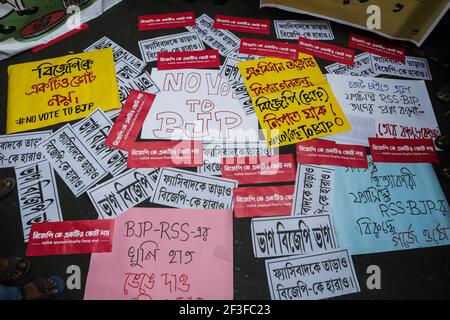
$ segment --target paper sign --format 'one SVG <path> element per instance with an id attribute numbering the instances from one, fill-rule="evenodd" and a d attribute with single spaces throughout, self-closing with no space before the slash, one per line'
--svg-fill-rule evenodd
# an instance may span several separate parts
<path id="1" fill-rule="evenodd" d="M 195 24 L 195 12 L 178 12 L 176 13 L 161 14 L 149 15 L 143 15 L 138 17 L 138 30 L 140 31 L 162 29 L 176 28 L 190 26 Z"/>
<path id="2" fill-rule="evenodd" d="M 236 180 L 241 184 L 248 184 L 269 183 L 294 181 L 296 170 L 293 157 L 291 154 L 279 154 L 271 156 L 246 157 L 222 158 L 222 176 L 225 178 Z"/>
<path id="3" fill-rule="evenodd" d="M 362 254 L 429 247 L 450 244 L 449 236 L 450 232 L 449 214 L 450 210 L 445 196 L 441 188 L 433 168 L 431 164 L 397 164 L 373 163 L 369 157 L 369 166 L 368 170 L 336 168 L 335 182 L 339 187 L 335 189 L 334 208 L 333 216 L 339 244 L 350 249 L 353 254 Z"/>
<path id="4" fill-rule="evenodd" d="M 412 163 L 439 163 L 439 159 L 435 149 L 434 143 L 432 139 L 402 139 L 380 138 L 369 138 L 369 143 L 370 145 L 372 158 L 374 162 Z"/>
<path id="5" fill-rule="evenodd" d="M 403 62 L 405 61 L 405 55 L 406 49 L 402 47 L 388 43 L 379 41 L 373 38 L 365 37 L 359 35 L 351 34 L 348 43 L 348 47 L 364 51 L 385 57 L 389 59 L 397 60 Z"/>
<path id="6" fill-rule="evenodd" d="M 105 142 L 105 145 L 122 150 L 127 151 L 131 144 L 135 142 L 141 128 L 142 124 L 150 109 L 155 98 L 155 95 L 137 91 L 133 91 L 129 96 L 110 132 Z"/>
<path id="7" fill-rule="evenodd" d="M 101 109 L 97 109 L 88 117 L 72 126 L 73 130 L 77 136 L 96 158 L 104 169 L 108 171 L 113 175 L 116 175 L 124 171 L 127 167 L 127 156 L 124 152 L 109 147 L 104 144 L 113 125 L 112 121 L 109 118 Z"/>
<path id="8" fill-rule="evenodd" d="M 277 38 L 287 40 L 298 40 L 300 37 L 308 39 L 317 40 L 334 40 L 334 35 L 331 28 L 329 21 L 309 20 L 274 20 L 274 24 Z"/>
<path id="9" fill-rule="evenodd" d="M 122 47 L 107 37 L 105 36 L 100 39 L 84 50 L 84 52 L 88 52 L 108 48 L 112 48 L 115 64 L 120 63 L 118 62 L 123 62 L 130 66 L 139 73 L 146 67 L 146 63 Z"/>
<path id="10" fill-rule="evenodd" d="M 236 218 L 264 217 L 271 216 L 289 216 L 292 209 L 292 204 L 294 188 L 293 186 L 271 186 L 267 187 L 243 187 L 234 189 L 234 213 Z"/>
<path id="11" fill-rule="evenodd" d="M 372 70 L 371 57 L 371 53 L 362 53 L 355 56 L 353 65 L 348 65 L 340 63 L 336 63 L 329 65 L 325 67 L 328 73 L 332 73 L 342 75 L 346 75 L 368 77 L 374 77 L 379 74 Z"/>
<path id="12" fill-rule="evenodd" d="M 204 299 L 215 300 L 231 300 L 233 296 L 233 235 L 232 212 L 227 210 L 188 210 L 152 208 L 135 208 L 128 211 L 116 219 L 113 243 L 113 251 L 109 253 L 93 254 L 91 258 L 84 296 L 84 300 L 163 300 L 167 299 L 190 300 Z"/>
<path id="13" fill-rule="evenodd" d="M 227 80 L 228 81 L 232 82 L 237 81 L 241 82 L 242 81 L 242 77 L 238 67 L 238 63 L 243 61 L 244 60 L 239 60 L 235 58 L 230 57 L 226 57 L 224 64 L 221 67 L 220 77 Z"/>
<path id="14" fill-rule="evenodd" d="M 151 202 L 158 204 L 179 208 L 224 209 L 232 209 L 233 190 L 238 184 L 236 181 L 219 178 L 203 176 L 189 171 L 169 168 L 163 168 L 159 177 L 156 187 L 155 195 L 151 198 Z"/>
<path id="15" fill-rule="evenodd" d="M 302 165 L 298 165 L 296 180 L 293 205 L 292 210 L 292 216 L 303 216 L 314 215 L 331 214 L 333 210 L 333 196 L 335 187 L 334 176 L 335 178 L 335 173 L 333 169 L 309 165 Z"/>
<path id="16" fill-rule="evenodd" d="M 141 139 L 170 140 L 236 141 L 258 141 L 258 125 L 255 115 L 247 116 L 238 101 L 234 99 L 230 84 L 219 77 L 219 70 L 209 70 L 189 69 L 170 71 L 159 71 L 153 68 L 152 77 L 161 90 L 157 95 L 150 111 L 143 125 Z"/>
<path id="17" fill-rule="evenodd" d="M 205 48 L 197 32 L 184 32 L 173 35 L 158 37 L 140 41 L 138 42 L 142 57 L 143 57 L 144 61 L 149 62 L 157 61 L 158 52 L 172 52 L 189 51 L 204 50 Z"/>
<path id="18" fill-rule="evenodd" d="M 240 39 L 230 31 L 224 30 L 215 29 L 213 26 L 214 20 L 206 14 L 203 15 L 197 18 L 195 26 L 189 26 L 185 28 L 191 31 L 196 31 L 203 42 L 212 48 L 218 50 L 219 54 L 223 56 L 227 56 L 231 52 L 239 47 Z"/>
<path id="19" fill-rule="evenodd" d="M 87 53 L 75 54 L 51 59 L 8 66 L 8 95 L 7 134 L 36 129 L 83 118 L 99 107 L 105 111 L 120 108 L 119 96 L 111 48 Z"/>
<path id="20" fill-rule="evenodd" d="M 213 27 L 217 29 L 222 29 L 240 32 L 244 32 L 260 34 L 270 34 L 270 20 L 257 19 L 249 18 L 245 18 L 233 16 L 215 15 Z"/>
<path id="21" fill-rule="evenodd" d="M 188 69 L 191 68 L 218 68 L 220 65 L 220 58 L 217 50 L 204 50 L 200 51 L 174 52 L 158 52 L 158 70 Z"/>
<path id="22" fill-rule="evenodd" d="M 123 68 L 117 71 L 117 75 L 119 90 L 119 94 L 122 106 L 126 102 L 132 91 L 139 91 L 152 94 L 157 94 L 160 90 L 156 85 L 148 72 L 144 72 L 135 76 L 128 74 L 126 70 L 130 70 L 127 65 L 124 65 Z M 117 114 L 119 114 L 121 110 L 117 110 Z"/>
<path id="23" fill-rule="evenodd" d="M 177 167 L 198 167 L 202 165 L 203 153 L 202 141 L 157 141 L 155 142 L 135 142 L 130 146 L 128 156 L 128 168 L 142 168 Z"/>
<path id="24" fill-rule="evenodd" d="M 49 222 L 33 224 L 30 233 L 30 240 L 27 247 L 26 256 L 44 256 L 55 255 L 82 254 L 98 252 L 111 252 L 113 235 L 114 224 L 114 220 L 81 220 L 79 221 Z"/>
<path id="25" fill-rule="evenodd" d="M 267 218 L 254 218 L 251 222 L 251 227 L 253 247 L 253 251 L 256 258 L 262 258 L 325 252 L 338 248 L 331 219 L 329 215 L 317 215 L 306 217 L 289 217 Z"/>
<path id="26" fill-rule="evenodd" d="M 298 41 L 299 48 L 297 49 L 301 52 L 305 53 L 328 60 L 337 62 L 342 63 L 348 65 L 353 65 L 354 61 L 355 51 L 345 48 L 314 40 L 303 38 L 299 38 Z"/>
<path id="27" fill-rule="evenodd" d="M 328 74 L 327 78 L 341 106 L 353 127 L 360 127 L 359 133 L 360 137 L 358 144 L 368 146 L 368 137 L 392 138 L 423 139 L 434 138 L 440 135 L 439 129 L 424 81 L 410 80 L 401 80 L 359 77 L 343 76 Z M 345 136 L 334 137 L 340 142 L 347 142 Z M 371 128 L 367 127 L 371 121 L 373 124 Z M 354 120 L 364 125 L 356 125 Z M 374 135 L 366 135 L 372 131 Z"/>
<path id="28" fill-rule="evenodd" d="M 372 70 L 378 74 L 391 75 L 401 77 L 412 78 L 417 79 L 432 80 L 431 72 L 430 72 L 427 60 L 426 58 L 423 58 L 407 56 L 406 57 L 404 62 L 388 59 L 384 57 L 375 55 L 372 54 L 370 58 Z"/>
<path id="29" fill-rule="evenodd" d="M 101 184 L 94 187 L 87 192 L 89 197 L 97 212 L 100 219 L 114 219 L 126 210 L 135 206 L 150 198 L 155 193 L 155 185 L 160 172 L 159 169 L 137 169 L 127 171 L 118 176 L 106 181 Z"/>
<path id="30" fill-rule="evenodd" d="M 47 138 L 42 140 L 38 145 L 41 151 L 50 163 L 52 167 L 59 175 L 77 198 L 92 186 L 108 174 L 108 173 L 101 165 L 97 159 L 81 141 L 70 125 L 66 125 Z"/>
<path id="31" fill-rule="evenodd" d="M 254 115 L 255 113 L 250 96 L 244 83 L 239 81 L 235 81 L 230 83 L 235 97 L 238 100 L 246 115 Z"/>
<path id="32" fill-rule="evenodd" d="M 9 135 L 0 135 L 0 168 L 5 168 L 25 165 L 31 163 L 44 159 L 41 151 L 37 148 L 37 144 L 43 139 L 50 136 L 53 133 L 50 131 L 37 131 L 39 132 L 34 132 Z"/>
<path id="33" fill-rule="evenodd" d="M 54 173 L 46 159 L 32 164 L 29 164 L 15 168 L 20 210 L 24 237 L 24 241 L 28 243 L 30 230 L 32 224 L 50 221 L 63 221 L 56 181 Z"/>
<path id="34" fill-rule="evenodd" d="M 203 148 L 203 165 L 198 169 L 198 173 L 204 175 L 209 175 L 220 176 L 222 172 L 222 159 L 227 157 L 258 156 L 268 156 L 273 154 L 273 150 L 267 147 L 266 141 L 258 141 L 260 142 L 237 143 L 212 142 L 204 143 Z"/>
<path id="35" fill-rule="evenodd" d="M 296 45 L 294 44 L 282 42 L 264 40 L 252 38 L 242 38 L 240 43 L 239 52 L 241 53 L 257 55 L 267 57 L 287 59 L 293 60 L 297 59 L 298 55 L 298 50 Z"/>
<path id="36" fill-rule="evenodd" d="M 352 259 L 347 250 L 340 250 L 322 254 L 306 255 L 265 260 L 269 288 L 272 300 L 317 300 L 340 296 L 348 294 L 361 292 L 354 268 Z"/>
<path id="37" fill-rule="evenodd" d="M 338 144 L 333 141 L 330 141 L 318 139 L 308 141 L 299 143 L 296 146 L 296 150 L 297 162 L 303 164 L 331 165 L 336 166 L 359 168 L 367 168 L 368 166 L 366 152 L 366 147 L 361 146 Z"/>

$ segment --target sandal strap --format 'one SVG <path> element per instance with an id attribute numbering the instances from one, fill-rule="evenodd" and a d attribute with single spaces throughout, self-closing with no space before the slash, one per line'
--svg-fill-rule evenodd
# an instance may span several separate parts
<path id="1" fill-rule="evenodd" d="M 8 259 L 8 264 L 6 268 L 1 272 L 0 273 L 0 281 L 4 281 L 9 280 L 9 279 L 12 274 L 17 268 L 17 267 L 20 262 L 22 262 L 26 261 L 19 257 L 11 257 L 9 258 Z"/>

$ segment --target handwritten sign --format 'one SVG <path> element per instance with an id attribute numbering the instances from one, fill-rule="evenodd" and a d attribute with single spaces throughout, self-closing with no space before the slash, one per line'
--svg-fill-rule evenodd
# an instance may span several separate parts
<path id="1" fill-rule="evenodd" d="M 206 177 L 189 171 L 169 168 L 163 168 L 156 185 L 156 191 L 151 199 L 151 202 L 177 208 L 228 209 L 232 209 L 233 190 L 239 184 L 235 181 L 221 178 L 211 177 Z"/>
<path id="2" fill-rule="evenodd" d="M 335 174 L 333 169 L 309 165 L 298 165 L 292 211 L 293 216 L 321 215 L 326 214 L 331 214 L 333 210 L 333 197 L 335 186 L 334 178 Z"/>
<path id="3" fill-rule="evenodd" d="M 25 242 L 28 242 L 30 230 L 33 224 L 50 221 L 63 221 L 56 181 L 54 173 L 47 160 L 42 160 L 38 162 L 17 167 L 15 169 L 21 216 L 24 238 Z"/>
<path id="4" fill-rule="evenodd" d="M 81 141 L 70 125 L 65 125 L 53 134 L 40 142 L 38 146 L 52 167 L 59 175 L 77 198 L 79 196 L 108 174 L 108 173 L 101 165 L 97 159 Z"/>
<path id="5" fill-rule="evenodd" d="M 98 214 L 99 219 L 114 219 L 126 210 L 135 206 L 150 198 L 154 194 L 156 182 L 160 173 L 159 169 L 137 169 L 127 171 L 118 176 L 104 182 L 90 189 L 87 193 Z"/>
<path id="6" fill-rule="evenodd" d="M 8 81 L 7 134 L 36 129 L 83 118 L 99 107 L 105 111 L 120 108 L 119 96 L 112 53 L 112 49 L 105 49 L 96 51 L 65 56 L 57 58 L 8 66 Z"/>
<path id="7" fill-rule="evenodd" d="M 298 50 L 296 45 L 294 44 L 283 42 L 264 40 L 252 38 L 242 38 L 240 43 L 239 52 L 242 53 L 262 56 L 269 57 L 287 59 L 293 60 L 297 59 L 298 55 Z"/>
<path id="8" fill-rule="evenodd" d="M 264 183 L 283 182 L 294 181 L 296 170 L 293 157 L 291 154 L 279 154 L 271 156 L 223 158 L 222 163 L 222 176 L 225 178 L 236 180 L 241 184 L 253 184 Z"/>
<path id="9" fill-rule="evenodd" d="M 293 186 L 269 186 L 267 187 L 242 187 L 234 189 L 234 213 L 236 218 L 262 217 L 273 216 L 289 216 L 291 212 L 294 188 Z"/>
<path id="10" fill-rule="evenodd" d="M 31 163 L 44 159 L 41 151 L 37 148 L 37 144 L 43 139 L 51 135 L 52 131 L 38 131 L 40 132 L 36 132 L 8 135 L 0 135 L 0 168 L 5 168 L 25 165 Z"/>
<path id="11" fill-rule="evenodd" d="M 218 68 L 220 65 L 220 60 L 219 55 L 217 50 L 204 50 L 200 51 L 172 52 L 158 52 L 158 70 L 188 69 L 191 68 Z"/>
<path id="12" fill-rule="evenodd" d="M 161 71 L 153 69 L 152 76 L 161 91 L 157 95 L 152 107 L 143 125 L 141 139 L 170 140 L 234 141 L 258 141 L 258 127 L 256 115 L 246 115 L 238 101 L 234 99 L 230 84 L 219 77 L 219 70 L 210 70 L 188 69 L 170 71 Z"/>
<path id="13" fill-rule="evenodd" d="M 257 142 L 237 143 L 215 142 L 208 142 L 203 144 L 203 165 L 198 168 L 198 173 L 204 175 L 220 176 L 222 173 L 222 159 L 227 157 L 260 156 L 268 156 L 273 154 L 273 150 L 267 147 L 266 141 L 259 141 Z"/>
<path id="14" fill-rule="evenodd" d="M 306 217 L 289 217 L 267 218 L 254 218 L 251 222 L 251 231 L 252 235 L 253 251 L 256 258 L 262 258 L 324 252 L 332 250 L 337 248 L 336 240 L 332 222 L 329 215 L 317 215 Z"/>
<path id="15" fill-rule="evenodd" d="M 138 42 L 139 47 L 143 58 L 147 63 L 157 61 L 158 52 L 180 52 L 187 51 L 204 50 L 205 48 L 197 32 L 185 32 L 172 35 L 159 37 L 143 40 Z"/>
<path id="16" fill-rule="evenodd" d="M 425 163 L 429 162 L 434 163 L 439 163 L 439 159 L 435 149 L 434 143 L 432 139 L 402 139 L 380 138 L 369 138 L 369 143 L 370 145 L 372 158 L 374 162 L 412 163 Z"/>
<path id="17" fill-rule="evenodd" d="M 130 146 L 128 156 L 128 168 L 148 168 L 171 167 L 198 167 L 202 165 L 203 153 L 202 141 L 153 141 L 151 142 L 135 142 Z"/>
<path id="18" fill-rule="evenodd" d="M 354 293 L 361 292 L 354 268 L 352 259 L 347 250 L 340 250 L 327 253 L 311 255 L 306 255 L 273 259 L 266 260 L 266 269 L 270 292 L 272 300 L 316 300 L 329 298 Z"/>
<path id="19" fill-rule="evenodd" d="M 367 168 L 368 166 L 366 152 L 366 148 L 362 146 L 338 144 L 333 141 L 316 139 L 296 144 L 296 154 L 297 162 L 301 164 L 307 164 L 328 165 L 357 168 Z"/>
<path id="20" fill-rule="evenodd" d="M 404 62 L 393 60 L 380 56 L 372 54 L 370 57 L 371 67 L 373 71 L 377 74 L 391 75 L 395 76 L 402 77 L 417 79 L 432 80 L 432 78 L 428 63 L 426 58 L 423 58 L 407 56 L 406 57 Z"/>
<path id="21" fill-rule="evenodd" d="M 97 109 L 88 117 L 78 122 L 71 127 L 77 136 L 96 158 L 105 170 L 109 171 L 112 175 L 116 175 L 124 171 L 127 167 L 127 156 L 124 152 L 109 147 L 105 145 L 105 142 L 113 125 L 112 121 L 109 118 L 101 109 Z"/>
<path id="22" fill-rule="evenodd" d="M 27 247 L 26 256 L 41 256 L 56 255 L 79 254 L 98 252 L 111 252 L 112 248 L 112 244 L 114 220 L 83 220 L 80 221 L 48 222 L 33 224 L 30 233 L 30 240 Z"/>
<path id="23" fill-rule="evenodd" d="M 182 12 L 163 14 L 147 15 L 143 15 L 138 17 L 138 30 L 140 31 L 161 29 L 176 28 L 190 26 L 195 24 L 195 13 L 191 11 L 192 12 Z"/>
<path id="24" fill-rule="evenodd" d="M 349 49 L 326 43 L 314 40 L 303 38 L 298 38 L 299 51 L 302 52 L 307 53 L 320 58 L 341 63 L 348 65 L 353 65 L 354 61 L 355 51 Z"/>
<path id="25" fill-rule="evenodd" d="M 373 163 L 369 157 L 369 168 L 365 170 L 361 169 L 352 169 L 336 168 L 335 183 L 340 187 L 335 189 L 334 206 L 333 216 L 339 244 L 350 249 L 353 254 L 361 254 L 428 247 L 450 244 L 450 238 L 449 207 L 433 168 L 430 164 L 413 164 Z"/>
<path id="26" fill-rule="evenodd" d="M 345 112 L 352 126 L 360 127 L 358 144 L 368 146 L 368 137 L 391 138 L 423 139 L 434 138 L 440 135 L 439 129 L 424 81 L 412 80 L 401 80 L 343 76 L 328 74 L 327 78 L 332 87 L 337 99 Z M 333 137 L 340 142 L 355 142 L 355 139 L 348 140 L 345 136 L 338 135 Z M 366 135 L 372 131 L 374 135 Z M 354 124 L 356 122 L 362 123 L 363 125 Z M 367 126 L 372 122 L 371 129 Z"/>
<path id="27" fill-rule="evenodd" d="M 298 40 L 300 37 L 308 39 L 317 40 L 334 40 L 334 35 L 331 28 L 329 21 L 311 20 L 274 20 L 274 24 L 277 38 L 287 40 Z"/>
<path id="28" fill-rule="evenodd" d="M 196 24 L 192 26 L 185 27 L 190 31 L 196 31 L 203 42 L 212 48 L 218 50 L 219 54 L 223 56 L 227 56 L 231 52 L 238 48 L 240 43 L 240 39 L 235 35 L 231 32 L 227 30 L 220 30 L 213 27 L 214 20 L 205 13 L 196 19 Z"/>
<path id="29" fill-rule="evenodd" d="M 328 73 L 343 75 L 359 76 L 366 77 L 374 77 L 379 74 L 372 70 L 371 56 L 373 56 L 369 53 L 362 53 L 355 56 L 354 61 L 352 65 L 349 65 L 341 63 L 336 63 L 329 65 L 325 67 Z"/>
<path id="30" fill-rule="evenodd" d="M 349 47 L 364 51 L 385 57 L 389 59 L 397 60 L 403 62 L 405 61 L 405 55 L 406 49 L 402 47 L 392 44 L 384 42 L 368 37 L 361 36 L 359 35 L 351 34 L 348 41 L 348 45 Z"/>
<path id="31" fill-rule="evenodd" d="M 215 18 L 213 26 L 216 29 L 222 29 L 240 32 L 246 32 L 260 34 L 270 34 L 270 20 L 247 18 L 232 16 L 219 15 L 215 15 Z"/>
<path id="32" fill-rule="evenodd" d="M 233 296 L 233 251 L 232 212 L 227 210 L 192 210 L 135 208 L 116 218 L 112 253 L 93 254 L 91 258 L 84 296 L 84 300 L 153 300 L 176 299 L 191 300 L 204 299 L 231 300 Z"/>

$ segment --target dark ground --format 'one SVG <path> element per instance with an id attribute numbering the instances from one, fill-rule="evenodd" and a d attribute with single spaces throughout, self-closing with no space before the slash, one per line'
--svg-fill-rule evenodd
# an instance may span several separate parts
<path id="1" fill-rule="evenodd" d="M 105 35 L 140 58 L 137 41 L 144 39 L 181 32 L 185 29 L 172 29 L 137 32 L 137 15 L 189 11 L 194 10 L 198 17 L 205 12 L 212 17 L 217 13 L 258 18 L 275 19 L 315 19 L 310 16 L 296 14 L 269 8 L 258 10 L 257 0 L 230 0 L 223 6 L 214 5 L 212 0 L 199 0 L 193 4 L 175 0 L 153 1 L 123 0 L 123 2 L 89 23 L 89 29 L 50 47 L 36 54 L 28 51 L 0 63 L 0 134 L 5 134 L 7 91 L 7 65 L 66 55 L 69 52 L 80 52 L 95 41 Z M 339 299 L 450 299 L 450 246 L 367 255 L 352 256 L 361 287 L 361 293 L 345 296 Z M 250 219 L 234 219 L 234 248 L 235 268 L 234 277 L 235 299 L 270 299 L 263 259 L 257 259 L 253 257 L 250 233 Z M 434 81 L 427 81 L 427 86 L 441 131 L 448 132 L 450 128 L 448 118 L 444 118 L 444 113 L 450 110 L 450 104 L 441 103 L 434 94 L 449 81 L 448 77 L 449 73 L 450 55 L 447 42 L 450 29 L 450 21 L 448 13 L 419 50 L 408 44 L 407 55 L 427 57 Z M 8 198 L 0 203 L 0 256 L 19 255 L 24 254 L 26 248 L 23 241 L 19 204 L 16 190 Z M 32 265 L 31 274 L 46 274 L 67 277 L 66 270 L 68 266 L 74 264 L 80 266 L 82 273 L 82 290 L 66 290 L 59 299 L 82 299 L 90 259 L 90 255 L 68 255 L 30 258 Z M 86 194 L 76 199 L 57 175 L 60 198 L 64 220 L 96 219 L 95 211 Z M 369 265 L 378 265 L 381 269 L 381 290 L 368 290 L 366 284 L 367 275 L 366 270 Z M 351 28 L 331 22 L 332 28 L 336 38 L 332 43 L 345 46 L 350 32 L 364 33 Z M 449 200 L 450 182 L 441 180 L 441 184 Z M 14 175 L 13 169 L 0 169 L 0 175 Z M 316 59 L 325 73 L 324 67 L 332 63 L 321 59 Z M 450 155 L 441 153 L 441 160 L 450 162 Z M 280 153 L 293 152 L 293 148 L 285 148 Z M 272 25 L 271 37 L 275 39 L 275 33 Z M 148 70 L 156 65 L 150 63 Z M 241 37 L 245 34 L 235 33 Z"/>

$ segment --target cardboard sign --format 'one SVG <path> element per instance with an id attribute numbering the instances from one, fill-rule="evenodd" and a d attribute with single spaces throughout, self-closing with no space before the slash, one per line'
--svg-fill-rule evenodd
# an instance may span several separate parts
<path id="1" fill-rule="evenodd" d="M 380 138 L 369 138 L 369 143 L 370 145 L 372 158 L 374 162 L 410 163 L 439 163 L 439 159 L 435 149 L 434 143 L 432 139 L 402 139 Z"/>
<path id="2" fill-rule="evenodd" d="M 263 40 L 252 38 L 242 38 L 240 43 L 239 52 L 242 53 L 262 56 L 294 60 L 296 60 L 298 56 L 298 47 L 294 44 L 282 42 Z"/>
<path id="3" fill-rule="evenodd" d="M 158 52 L 158 70 L 188 69 L 191 68 L 216 68 L 220 67 L 220 59 L 219 54 L 217 50 L 204 50 L 200 51 L 172 52 Z"/>
<path id="4" fill-rule="evenodd" d="M 403 62 L 405 61 L 405 55 L 406 49 L 402 47 L 388 43 L 384 42 L 371 38 L 353 34 L 351 34 L 349 38 L 348 45 L 349 47 L 364 51 L 385 57 L 389 59 L 397 60 Z"/>
<path id="5" fill-rule="evenodd" d="M 162 29 L 177 28 L 182 27 L 191 26 L 195 24 L 195 13 L 191 11 L 192 12 L 183 12 L 163 14 L 147 15 L 143 15 L 138 17 L 138 30 L 140 31 Z"/>
<path id="6" fill-rule="evenodd" d="M 321 58 L 336 62 L 342 63 L 348 65 L 353 65 L 355 56 L 355 51 L 334 45 L 314 40 L 303 38 L 298 38 L 299 51 L 302 52 L 307 53 Z"/>
<path id="7" fill-rule="evenodd" d="M 217 15 L 216 14 L 213 27 L 217 29 L 223 29 L 241 32 L 246 32 L 260 34 L 270 34 L 270 20 L 266 20 L 249 18 L 245 18 L 233 16 Z"/>
<path id="8" fill-rule="evenodd" d="M 7 134 L 35 129 L 49 126 L 86 117 L 98 107 L 105 111 L 121 108 L 113 59 L 112 49 L 104 49 L 98 51 L 69 55 L 57 58 L 8 66 L 8 80 Z"/>
<path id="9" fill-rule="evenodd" d="M 55 255 L 82 254 L 98 252 L 111 252 L 112 248 L 112 243 L 114 228 L 114 220 L 82 220 L 80 221 L 46 222 L 32 224 L 29 241 L 26 253 L 26 256 L 42 256 Z"/>
<path id="10" fill-rule="evenodd" d="M 296 168 L 292 154 L 273 155 L 273 156 L 247 157 L 223 158 L 222 161 L 222 176 L 229 179 L 236 180 L 241 184 L 252 184 L 295 181 Z"/>
<path id="11" fill-rule="evenodd" d="M 130 145 L 135 142 L 144 121 L 155 98 L 155 95 L 137 91 L 132 91 L 114 124 L 104 144 L 107 146 L 125 151 L 129 149 Z"/>
<path id="12" fill-rule="evenodd" d="M 128 152 L 128 168 L 148 168 L 171 167 L 200 167 L 203 163 L 203 145 L 201 141 L 159 141 L 155 142 L 136 142 L 131 145 Z"/>
<path id="13" fill-rule="evenodd" d="M 308 141 L 302 142 L 296 145 L 296 150 L 297 162 L 303 164 L 308 164 L 327 165 L 357 168 L 367 168 L 368 166 L 366 152 L 366 148 L 362 146 L 339 144 L 333 141 L 316 139 Z"/>
<path id="14" fill-rule="evenodd" d="M 135 208 L 128 211 L 116 219 L 112 253 L 92 254 L 85 289 L 84 300 L 157 300 L 172 299 L 193 300 L 202 299 L 221 300 L 233 298 L 233 226 L 231 210 L 207 210 L 148 208 Z"/>
<path id="15" fill-rule="evenodd" d="M 234 191 L 234 213 L 236 218 L 264 217 L 275 216 L 286 216 L 290 215 L 292 208 L 293 195 L 294 191 L 294 186 L 271 186 L 267 187 L 250 187 L 236 188 Z"/>

